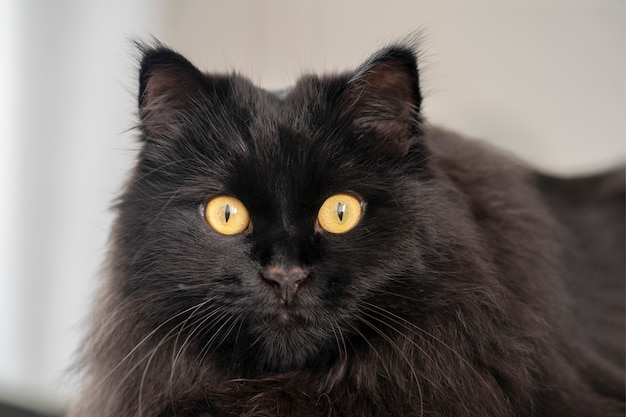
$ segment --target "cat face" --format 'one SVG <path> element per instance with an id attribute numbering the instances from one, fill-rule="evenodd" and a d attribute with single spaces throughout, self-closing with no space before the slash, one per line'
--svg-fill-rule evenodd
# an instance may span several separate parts
<path id="1" fill-rule="evenodd" d="M 415 314 L 415 301 L 425 289 L 414 279 L 424 267 L 425 250 L 419 244 L 427 227 L 420 213 L 429 211 L 430 175 L 420 138 L 419 113 L 420 97 L 414 55 L 405 49 L 391 48 L 381 51 L 354 74 L 327 78 L 305 77 L 281 97 L 257 88 L 239 76 L 212 76 L 203 74 L 179 55 L 161 47 L 145 50 L 141 70 L 139 103 L 143 144 L 136 173 L 121 201 L 118 245 L 123 251 L 119 286 L 127 297 L 135 300 L 148 327 L 158 328 L 165 338 L 179 338 L 186 351 L 202 359 L 211 358 L 254 374 L 286 371 L 332 360 L 349 344 L 363 342 L 379 307 L 400 315 Z"/>

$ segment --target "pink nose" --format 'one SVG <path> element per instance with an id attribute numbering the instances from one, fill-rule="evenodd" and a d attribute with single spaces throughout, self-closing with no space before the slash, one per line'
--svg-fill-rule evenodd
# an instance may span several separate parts
<path id="1" fill-rule="evenodd" d="M 292 302 L 300 285 L 308 276 L 308 272 L 300 267 L 287 267 L 272 265 L 264 268 L 262 275 L 264 280 L 270 284 L 275 290 L 278 296 L 284 304 L 288 304 Z"/>

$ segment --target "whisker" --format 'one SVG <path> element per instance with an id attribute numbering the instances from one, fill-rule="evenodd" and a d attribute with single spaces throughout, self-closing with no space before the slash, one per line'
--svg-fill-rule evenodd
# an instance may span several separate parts
<path id="1" fill-rule="evenodd" d="M 490 386 L 484 378 L 466 358 L 453 348 L 431 333 L 411 322 L 377 305 L 364 301 L 364 304 L 371 308 L 375 308 L 393 322 L 404 327 L 405 329 L 418 331 L 433 340 L 437 342 L 442 346 L 446 348 L 451 352 L 471 371 L 475 374 L 484 386 L 489 388 Z M 394 330 L 400 334 L 404 334 L 392 326 L 387 326 L 391 329 Z M 415 346 L 419 348 L 414 341 L 410 341 L 415 344 Z M 445 371 L 443 374 L 448 375 Z"/>
<path id="2" fill-rule="evenodd" d="M 331 317 L 329 321 L 337 346 L 339 357 L 339 363 L 341 363 L 341 367 L 345 366 L 349 359 L 348 350 L 345 338 L 341 327 L 337 321 Z"/>
<path id="3" fill-rule="evenodd" d="M 132 372 L 135 369 L 143 362 L 147 360 L 144 369 L 140 383 L 138 397 L 139 410 L 142 410 L 141 405 L 143 398 L 143 389 L 149 368 L 152 361 L 160 347 L 178 330 L 177 335 L 177 339 L 182 329 L 193 315 L 201 308 L 205 306 L 215 298 L 210 298 L 200 303 L 193 307 L 191 312 L 187 318 L 183 322 L 179 323 L 167 332 L 150 352 L 144 356 L 130 369 L 122 380 L 125 380 Z M 189 311 L 188 308 L 185 312 Z"/>
<path id="4" fill-rule="evenodd" d="M 405 328 L 410 329 L 416 330 L 434 340 L 439 343 L 461 359 L 467 366 L 471 367 L 470 363 L 458 352 L 450 346 L 434 335 L 413 323 L 384 308 L 374 304 L 365 301 L 362 303 L 368 306 L 368 307 L 376 309 L 380 312 L 386 315 L 389 319 L 393 321 L 397 324 L 405 326 Z"/>
<path id="5" fill-rule="evenodd" d="M 199 364 L 201 364 L 205 359 L 209 352 L 211 347 L 212 347 L 213 343 L 217 338 L 219 334 L 222 330 L 229 322 L 234 321 L 231 325 L 231 330 L 236 323 L 236 319 L 232 315 L 227 317 L 222 324 L 214 333 L 209 340 L 201 350 L 200 355 Z M 224 319 L 227 314 L 225 313 L 220 317 L 220 321 Z"/>
<path id="6" fill-rule="evenodd" d="M 339 323 L 334 320 L 330 322 L 334 322 L 341 340 L 341 344 L 343 347 L 344 356 L 344 360 L 348 361 L 348 351 L 345 337 L 339 324 Z"/>
<path id="7" fill-rule="evenodd" d="M 367 320 L 360 316 L 360 321 L 380 335 L 389 345 L 393 347 L 410 369 L 411 375 L 415 382 L 418 392 L 420 404 L 420 416 L 423 416 L 424 411 L 423 404 L 423 391 L 413 363 L 406 355 L 406 353 L 384 332 L 379 328 Z"/>
<path id="8" fill-rule="evenodd" d="M 193 311 L 181 325 L 173 345 L 170 376 L 169 382 L 170 390 L 172 386 L 174 373 L 176 364 L 185 347 L 201 325 L 212 318 L 220 312 L 219 308 L 216 308 L 208 314 L 205 314 L 207 310 L 204 310 L 198 314 L 200 308 L 206 306 L 206 302 L 198 305 L 198 308 Z M 197 314 L 201 317 L 201 321 L 200 325 L 196 325 L 194 321 L 189 325 L 195 327 L 186 337 L 181 346 L 180 349 L 177 349 L 178 342 L 180 337 L 192 318 L 197 315 Z"/>
<path id="9" fill-rule="evenodd" d="M 96 386 L 97 387 L 103 383 L 121 366 L 145 343 L 155 334 L 162 328 L 170 322 L 183 315 L 184 314 L 197 308 L 197 305 L 191 307 L 176 314 L 172 316 L 163 322 L 151 331 L 138 342 L 117 364 L 104 376 Z M 207 303 L 213 300 L 213 298 L 201 302 L 201 304 Z"/>
<path id="10" fill-rule="evenodd" d="M 355 324 L 348 323 L 348 325 L 356 334 L 360 336 L 363 341 L 368 345 L 373 353 L 377 356 L 385 371 L 386 371 L 387 377 L 390 381 L 392 378 L 392 373 L 387 365 L 387 361 L 379 352 L 376 348 L 361 331 Z"/>
<path id="11" fill-rule="evenodd" d="M 181 322 L 171 329 L 166 334 L 157 344 L 156 346 L 151 349 L 149 353 L 142 357 L 126 374 L 122 379 L 122 381 L 126 379 L 142 362 L 146 361 L 140 382 L 139 390 L 138 395 L 138 403 L 141 416 L 142 409 L 141 405 L 143 400 L 143 389 L 149 368 L 151 363 L 160 347 L 175 333 L 178 328 L 182 326 L 186 322 Z"/>
<path id="12" fill-rule="evenodd" d="M 409 337 L 406 333 L 392 326 L 380 318 L 374 315 L 363 312 L 366 316 L 382 324 L 404 338 L 405 340 L 418 350 L 423 355 L 433 363 L 437 365 L 442 373 L 445 371 L 437 361 L 421 346 L 416 342 Z"/>

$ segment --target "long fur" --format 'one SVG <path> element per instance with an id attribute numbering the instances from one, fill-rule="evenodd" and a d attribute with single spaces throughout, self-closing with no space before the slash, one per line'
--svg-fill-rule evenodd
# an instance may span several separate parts
<path id="1" fill-rule="evenodd" d="M 85 388 L 72 417 L 124 416 L 159 417 L 182 416 L 345 416 L 488 416 L 511 417 L 619 416 L 624 414 L 624 172 L 575 182 L 538 175 L 484 145 L 426 125 L 420 115 L 419 77 L 412 49 L 397 45 L 382 50 L 352 74 L 304 77 L 281 97 L 261 90 L 237 75 L 204 75 L 180 55 L 158 45 L 143 48 L 139 102 L 143 146 L 134 172 L 118 204 L 106 277 L 101 288 L 83 358 Z M 224 194 L 235 196 L 245 204 L 252 218 L 251 232 L 233 236 L 219 235 L 204 221 L 202 211 L 209 197 Z M 364 214 L 357 227 L 337 236 L 316 228 L 317 210 L 329 195 L 349 192 L 362 199 Z M 263 268 L 274 265 L 300 265 L 310 272 L 291 303 L 285 305 L 262 278 Z"/>

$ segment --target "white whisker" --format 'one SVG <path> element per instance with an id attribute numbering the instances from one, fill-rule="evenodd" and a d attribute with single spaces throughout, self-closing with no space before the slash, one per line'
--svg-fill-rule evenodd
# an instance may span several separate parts
<path id="1" fill-rule="evenodd" d="M 418 392 L 420 404 L 420 416 L 423 416 L 424 411 L 423 404 L 423 393 L 420 381 L 417 375 L 413 361 L 406 356 L 406 352 L 397 345 L 388 335 L 375 325 L 370 322 L 362 317 L 360 317 L 360 321 L 374 331 L 386 341 L 400 356 L 410 369 L 411 375 L 416 384 Z"/>

